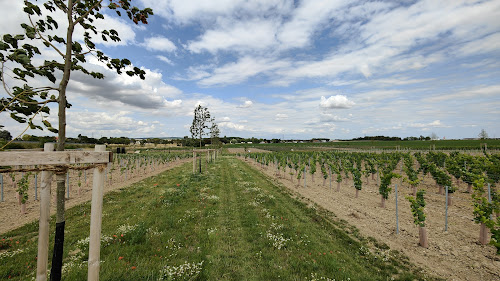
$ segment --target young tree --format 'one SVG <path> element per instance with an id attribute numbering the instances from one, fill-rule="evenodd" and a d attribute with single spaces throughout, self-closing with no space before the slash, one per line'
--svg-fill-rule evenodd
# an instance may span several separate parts
<path id="1" fill-rule="evenodd" d="M 481 131 L 478 136 L 480 139 L 488 139 L 489 136 L 488 136 L 487 132 L 483 129 L 481 129 Z"/>
<path id="2" fill-rule="evenodd" d="M 92 55 L 119 74 L 123 71 L 130 76 L 138 76 L 144 80 L 145 72 L 137 67 L 132 68 L 129 59 L 110 58 L 97 48 L 92 36 L 98 36 L 104 40 L 121 41 L 118 32 L 112 29 L 106 30 L 98 30 L 94 22 L 106 18 L 101 11 L 106 7 L 116 12 L 119 17 L 123 11 L 136 25 L 140 22 L 147 24 L 148 16 L 154 14 L 150 8 L 141 9 L 131 6 L 131 0 L 122 0 L 118 2 L 114 0 L 50 0 L 38 5 L 28 0 L 24 0 L 24 9 L 29 21 L 20 25 L 24 30 L 24 34 L 13 35 L 5 34 L 0 42 L 1 81 L 8 97 L 1 99 L 2 109 L 11 112 L 11 117 L 20 123 L 27 123 L 31 129 L 43 129 L 41 125 L 36 125 L 33 121 L 34 117 L 41 113 L 49 113 L 48 103 L 58 103 L 58 114 L 59 120 L 58 129 L 53 128 L 51 124 L 41 115 L 43 126 L 58 134 L 57 151 L 64 151 L 66 136 L 66 108 L 70 108 L 66 95 L 66 91 L 72 71 L 78 71 L 94 78 L 103 79 L 104 75 L 98 72 L 90 71 L 84 67 L 87 55 Z M 51 273 L 51 280 L 60 280 L 61 274 L 65 224 L 64 211 L 65 175 L 56 175 L 57 185 L 56 234 L 55 239 Z M 64 30 L 58 30 L 60 24 L 54 18 L 54 13 L 63 13 L 65 19 Z M 76 38 L 75 31 L 78 27 L 84 30 L 83 38 Z M 10 89 L 7 84 L 6 77 L 13 77 L 8 82 L 13 85 Z M 56 58 L 49 61 L 44 59 L 55 56 Z M 5 74 L 6 69 L 11 70 L 9 74 Z M 42 44 L 47 48 L 39 48 Z"/>
<path id="3" fill-rule="evenodd" d="M 199 105 L 195 108 L 194 113 L 194 115 L 192 124 L 190 128 L 190 130 L 193 140 L 198 137 L 199 141 L 200 148 L 202 147 L 202 143 L 203 135 L 207 135 L 208 134 L 204 131 L 209 128 L 207 123 L 211 122 L 212 120 L 210 114 L 210 113 L 206 107 L 201 107 L 203 106 Z M 199 163 L 199 173 L 201 174 L 202 170 L 201 165 L 201 158 L 200 156 Z"/>
<path id="4" fill-rule="evenodd" d="M 211 118 L 210 113 L 206 107 L 201 107 L 203 106 L 199 105 L 195 108 L 194 113 L 194 115 L 192 124 L 190 128 L 190 131 L 193 139 L 198 138 L 199 142 L 200 148 L 202 147 L 202 141 L 203 135 L 207 135 L 208 134 L 204 131 L 209 128 L 207 124 L 208 123 L 212 121 Z"/>
<path id="5" fill-rule="evenodd" d="M 212 120 L 212 124 L 210 128 L 210 135 L 212 144 L 216 146 L 219 146 L 220 144 L 219 136 L 220 132 L 218 125 L 215 122 L 215 120 Z"/>

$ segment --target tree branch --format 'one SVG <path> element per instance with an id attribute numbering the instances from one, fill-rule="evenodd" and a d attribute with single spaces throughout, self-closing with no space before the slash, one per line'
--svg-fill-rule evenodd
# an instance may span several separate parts
<path id="1" fill-rule="evenodd" d="M 46 105 L 45 103 L 44 106 L 40 107 L 40 108 L 30 119 L 28 123 L 28 125 L 16 138 L 12 138 L 12 140 L 11 140 L 2 147 L 1 146 L 0 150 L 2 150 L 11 143 L 17 138 L 18 138 L 25 133 L 30 126 L 31 121 L 35 118 L 38 114 Z"/>
<path id="2" fill-rule="evenodd" d="M 34 24 L 32 20 L 30 15 L 28 15 L 30 22 L 32 26 L 36 31 L 38 35 L 40 38 L 41 39 L 48 44 L 57 52 L 64 58 L 64 56 L 60 50 L 48 40 L 43 36 L 39 30 Z"/>
<path id="3" fill-rule="evenodd" d="M 89 15 L 91 11 L 98 7 L 103 1 L 104 0 L 101 0 L 95 4 L 90 8 L 88 10 L 85 14 L 82 15 L 74 21 L 74 25 L 78 24 L 85 18 Z M 76 1 L 75 2 L 75 3 L 79 1 L 80 0 Z"/>

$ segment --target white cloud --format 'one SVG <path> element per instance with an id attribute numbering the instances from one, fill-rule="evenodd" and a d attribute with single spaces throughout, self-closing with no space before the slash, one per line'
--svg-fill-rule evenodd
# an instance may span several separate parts
<path id="1" fill-rule="evenodd" d="M 174 64 L 171 60 L 164 56 L 160 55 L 159 55 L 155 57 L 159 59 L 159 60 L 164 62 L 168 64 L 173 66 Z"/>
<path id="2" fill-rule="evenodd" d="M 276 22 L 269 20 L 254 19 L 249 21 L 244 22 L 225 21 L 221 26 L 211 30 L 206 31 L 197 41 L 190 42 L 187 47 L 187 49 L 195 53 L 199 53 L 204 50 L 213 53 L 222 50 L 252 50 L 267 49 L 276 43 L 275 36 Z"/>
<path id="3" fill-rule="evenodd" d="M 237 124 L 232 122 L 223 122 L 219 124 L 219 127 L 223 128 L 232 129 L 239 131 L 243 131 L 246 130 L 244 125 Z"/>
<path id="4" fill-rule="evenodd" d="M 310 44 L 311 38 L 315 31 L 322 25 L 324 26 L 329 19 L 335 17 L 336 13 L 335 11 L 345 5 L 351 2 L 344 0 L 342 1 L 302 1 L 297 9 L 294 10 L 289 21 L 288 21 L 281 27 L 277 36 L 279 41 L 282 43 L 282 47 L 285 48 L 304 47 Z"/>
<path id="5" fill-rule="evenodd" d="M 443 124 L 442 124 L 440 120 L 435 120 L 429 123 L 412 123 L 407 125 L 408 127 L 415 128 L 426 128 L 428 129 L 429 127 L 438 128 L 443 128 L 450 127 Z"/>
<path id="6" fill-rule="evenodd" d="M 336 96 L 331 96 L 327 99 L 323 96 L 321 96 L 320 107 L 325 108 L 331 109 L 335 108 L 340 109 L 344 109 L 351 108 L 355 103 L 347 98 L 346 96 L 342 95 L 334 95 Z"/>
<path id="7" fill-rule="evenodd" d="M 204 78 L 198 82 L 202 86 L 226 85 L 233 84 L 237 84 L 245 81 L 249 78 L 257 75 L 262 72 L 268 72 L 285 66 L 287 63 L 264 58 L 254 58 L 247 56 L 241 58 L 236 62 L 227 64 L 214 70 L 210 77 Z"/>
<path id="8" fill-rule="evenodd" d="M 157 37 L 152 37 L 146 38 L 142 44 L 140 45 L 151 51 L 157 51 L 172 52 L 176 50 L 177 48 L 174 43 L 167 38 L 160 36 L 155 36 Z"/>
<path id="9" fill-rule="evenodd" d="M 240 105 L 238 105 L 238 108 L 248 108 L 252 106 L 253 104 L 253 102 L 249 100 L 245 100 L 247 101 L 244 101 L 244 103 Z"/>
<path id="10" fill-rule="evenodd" d="M 288 119 L 288 115 L 286 114 L 279 113 L 275 115 L 275 120 L 279 121 Z"/>

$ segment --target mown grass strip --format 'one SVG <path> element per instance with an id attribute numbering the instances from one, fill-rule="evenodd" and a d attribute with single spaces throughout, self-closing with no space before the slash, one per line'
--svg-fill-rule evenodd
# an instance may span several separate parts
<path id="1" fill-rule="evenodd" d="M 402 280 L 419 279 L 423 277 L 398 260 L 387 251 L 372 251 L 362 242 L 351 237 L 313 209 L 293 198 L 255 169 L 234 158 L 220 158 L 202 175 L 191 175 L 191 166 L 187 164 L 105 196 L 102 232 L 100 276 L 102 280 L 316 280 L 386 280 L 392 278 Z M 3 235 L 0 250 L 0 279 L 25 280 L 34 277 L 36 264 L 37 223 L 32 223 Z M 88 203 L 68 209 L 63 276 L 65 280 L 86 280 L 90 206 Z"/>

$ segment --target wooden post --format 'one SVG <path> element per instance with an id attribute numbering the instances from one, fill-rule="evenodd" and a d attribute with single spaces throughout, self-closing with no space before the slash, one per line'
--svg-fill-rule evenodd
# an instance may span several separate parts
<path id="1" fill-rule="evenodd" d="M 1 191 L 1 195 L 0 202 L 3 202 L 4 200 L 4 189 L 3 174 L 0 174 L 0 179 Z"/>
<path id="2" fill-rule="evenodd" d="M 90 230 L 89 254 L 88 267 L 88 280 L 99 280 L 100 256 L 100 245 L 102 217 L 103 194 L 104 180 L 104 167 L 94 167 L 94 173 L 92 193 L 91 213 Z M 107 147 L 104 145 L 95 145 L 95 151 L 104 152 Z"/>
<path id="3" fill-rule="evenodd" d="M 51 199 L 50 192 L 51 184 L 52 182 L 53 172 L 47 171 L 42 171 L 41 174 L 40 206 L 39 232 L 38 243 L 37 268 L 37 281 L 43 281 L 47 280 L 48 251 L 49 247 L 49 234 L 50 212 L 50 203 Z M 44 152 L 49 153 L 53 151 L 55 147 L 55 143 L 44 143 Z"/>
<path id="4" fill-rule="evenodd" d="M 35 185 L 35 199 L 37 202 L 38 198 L 38 181 L 37 183 L 38 179 L 38 173 L 35 173 L 34 177 Z"/>
<path id="5" fill-rule="evenodd" d="M 195 174 L 196 170 L 196 152 L 193 151 L 193 174 Z"/>
<path id="6" fill-rule="evenodd" d="M 69 199 L 70 197 L 70 185 L 69 178 L 70 170 L 68 170 L 66 175 L 66 179 L 67 189 L 66 199 Z"/>

